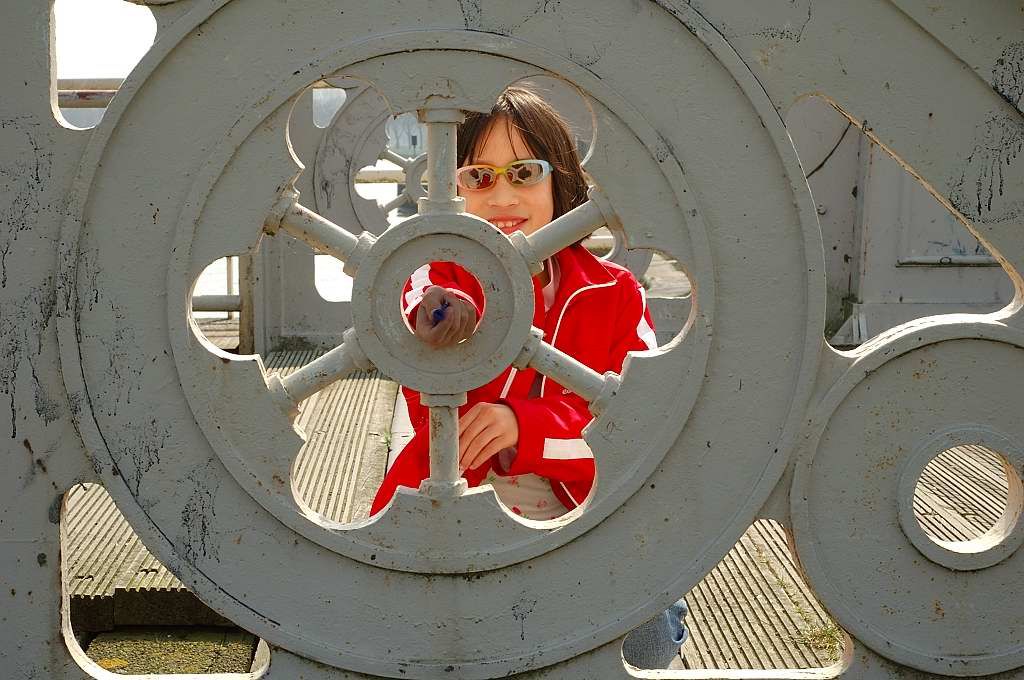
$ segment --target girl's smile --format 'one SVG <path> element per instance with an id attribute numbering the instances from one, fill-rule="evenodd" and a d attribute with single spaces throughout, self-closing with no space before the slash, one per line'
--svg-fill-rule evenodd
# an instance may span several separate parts
<path id="1" fill-rule="evenodd" d="M 527 218 L 503 215 L 487 217 L 488 220 L 506 234 L 510 234 L 520 229 L 524 224 L 528 222 Z"/>

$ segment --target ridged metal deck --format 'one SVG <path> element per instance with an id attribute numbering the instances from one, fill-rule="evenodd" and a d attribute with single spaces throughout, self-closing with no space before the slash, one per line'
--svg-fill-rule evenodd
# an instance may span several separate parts
<path id="1" fill-rule="evenodd" d="M 971 445 L 942 452 L 924 469 L 914 496 L 915 514 L 926 533 L 934 539 L 945 541 L 961 541 L 976 538 L 987 531 L 999 520 L 1006 508 L 1008 493 L 1008 485 L 1001 457 L 983 446 Z"/>
<path id="2" fill-rule="evenodd" d="M 686 597 L 692 613 L 687 621 L 691 634 L 675 667 L 737 669 L 820 668 L 834 663 L 843 636 L 802 580 L 787 547 L 785 530 L 774 521 L 758 520 L 727 555 Z M 122 625 L 179 623 L 228 623 L 205 607 L 145 549 L 101 486 L 84 484 L 70 491 L 66 499 L 66 570 L 72 605 L 72 619 L 77 632 L 103 630 Z M 367 516 L 371 498 L 385 471 L 397 386 L 373 371 L 351 376 L 305 402 L 299 423 L 309 438 L 297 457 L 293 475 L 298 493 L 311 508 L 330 519 L 345 522 Z M 925 470 L 915 496 L 915 513 L 927 532 L 939 540 L 970 540 L 990 528 L 1006 508 L 1007 486 L 1000 458 L 983 447 L 967 446 L 943 453 Z M 279 352 L 267 356 L 267 369 L 285 373 L 314 359 L 317 352 Z"/>
<path id="3" fill-rule="evenodd" d="M 196 319 L 197 324 L 207 339 L 220 349 L 227 351 L 236 351 L 239 345 L 239 320 L 237 315 L 232 318 L 202 318 Z"/>

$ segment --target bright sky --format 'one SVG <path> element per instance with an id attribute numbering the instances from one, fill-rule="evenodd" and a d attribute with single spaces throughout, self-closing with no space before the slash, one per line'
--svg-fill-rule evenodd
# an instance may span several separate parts
<path id="1" fill-rule="evenodd" d="M 149 9 L 120 0 L 56 0 L 54 6 L 56 29 L 56 45 L 58 78 L 105 78 L 126 76 L 151 46 L 156 32 L 156 23 Z"/>

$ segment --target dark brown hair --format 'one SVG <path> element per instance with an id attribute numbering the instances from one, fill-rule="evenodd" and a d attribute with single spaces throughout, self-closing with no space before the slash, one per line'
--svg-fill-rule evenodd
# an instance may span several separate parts
<path id="1" fill-rule="evenodd" d="M 569 126 L 562 116 L 536 93 L 526 88 L 513 86 L 506 89 L 499 97 L 489 113 L 469 112 L 458 131 L 458 157 L 460 166 L 470 164 L 484 143 L 492 123 L 504 117 L 521 135 L 529 150 L 536 158 L 548 161 L 552 168 L 553 219 L 558 217 L 587 201 L 587 181 Z"/>

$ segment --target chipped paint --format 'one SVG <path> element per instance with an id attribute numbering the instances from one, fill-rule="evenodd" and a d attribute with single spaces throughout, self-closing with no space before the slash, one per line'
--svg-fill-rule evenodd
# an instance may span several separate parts
<path id="1" fill-rule="evenodd" d="M 958 178 L 952 184 L 949 198 L 954 207 L 969 218 L 984 223 L 1019 222 L 1024 216 L 1024 198 L 1017 195 L 1013 188 L 1019 185 L 1024 175 L 1024 163 L 1019 163 L 1018 158 L 1024 148 L 1024 120 L 1021 116 L 995 111 L 977 127 L 972 150 L 966 157 Z"/>
<path id="2" fill-rule="evenodd" d="M 216 498 L 220 483 L 219 478 L 212 473 L 217 463 L 211 461 L 206 465 L 195 469 L 186 476 L 192 486 L 190 494 L 181 514 L 181 526 L 184 532 L 179 541 L 179 547 L 183 559 L 197 566 L 208 560 L 219 561 L 219 544 L 215 542 L 211 532 L 216 514 Z"/>
<path id="3" fill-rule="evenodd" d="M 1024 96 L 1024 41 L 1015 41 L 1005 47 L 993 66 L 991 73 L 993 88 L 1012 106 L 1020 110 Z"/>

